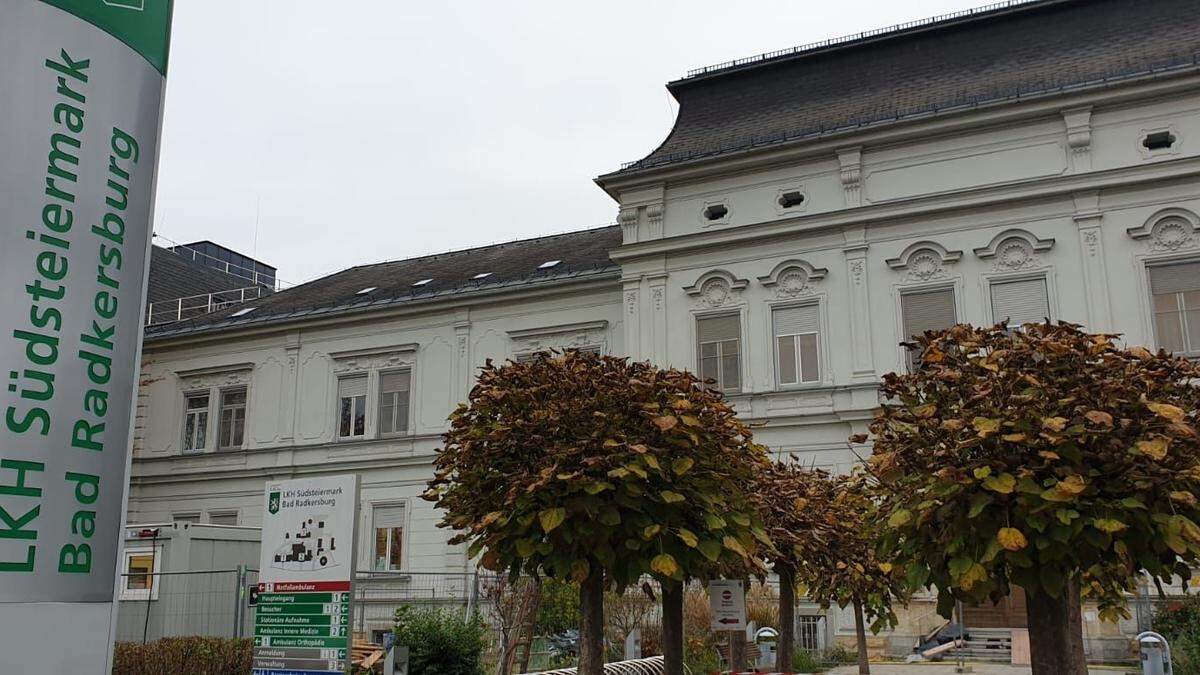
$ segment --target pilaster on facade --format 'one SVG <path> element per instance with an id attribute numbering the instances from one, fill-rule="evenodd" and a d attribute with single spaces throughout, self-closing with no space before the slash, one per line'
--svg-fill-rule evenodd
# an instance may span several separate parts
<path id="1" fill-rule="evenodd" d="M 1107 332 L 1113 329 L 1108 280 L 1103 244 L 1103 231 L 1102 226 L 1103 214 L 1100 208 L 1100 191 L 1087 191 L 1073 195 L 1075 211 L 1073 218 L 1079 232 L 1082 271 L 1086 294 L 1088 300 L 1087 313 L 1088 328 L 1094 331 Z"/>
<path id="2" fill-rule="evenodd" d="M 281 406 L 284 418 L 281 422 L 281 443 L 288 445 L 294 442 L 296 434 L 296 428 L 299 385 L 299 356 L 301 345 L 300 333 L 296 330 L 288 333 L 284 343 L 285 365 L 285 383 L 282 389 L 283 400 Z"/>
<path id="3" fill-rule="evenodd" d="M 651 353 L 646 356 L 653 364 L 666 364 L 668 356 L 667 297 L 666 289 L 668 274 L 664 271 L 646 275 L 645 279 L 649 294 L 649 300 L 647 310 L 649 318 Z"/>
<path id="4" fill-rule="evenodd" d="M 1070 166 L 1074 172 L 1083 172 L 1092 170 L 1091 152 L 1092 132 L 1091 118 L 1092 114 L 1092 105 L 1062 111 L 1063 118 L 1066 126 L 1067 142 Z"/>
<path id="5" fill-rule="evenodd" d="M 840 167 L 840 178 L 844 191 L 845 207 L 855 207 L 861 205 L 862 164 L 861 160 L 862 150 L 861 146 L 838 149 L 837 154 Z"/>
<path id="6" fill-rule="evenodd" d="M 646 358 L 641 340 L 642 332 L 641 309 L 640 305 L 641 275 L 624 277 L 621 279 L 622 289 L 622 306 L 624 333 L 624 340 L 628 355 L 634 360 L 642 360 Z"/>
<path id="7" fill-rule="evenodd" d="M 470 391 L 473 373 L 471 365 L 470 342 L 471 325 L 469 309 L 461 309 L 456 311 L 453 327 L 455 335 L 453 366 L 452 370 L 453 382 L 453 396 L 455 401 L 465 401 Z"/>
<path id="8" fill-rule="evenodd" d="M 868 244 L 865 237 L 866 229 L 862 224 L 844 228 L 845 245 L 843 249 L 846 265 L 850 301 L 852 357 L 852 381 L 872 381 L 876 380 L 871 339 L 871 325 L 868 278 Z"/>

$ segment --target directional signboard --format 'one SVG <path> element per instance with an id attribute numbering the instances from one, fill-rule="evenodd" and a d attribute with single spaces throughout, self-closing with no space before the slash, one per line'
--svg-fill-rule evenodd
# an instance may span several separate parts
<path id="1" fill-rule="evenodd" d="M 351 618 L 358 497 L 358 476 L 344 475 L 267 483 L 257 601 L 255 611 L 253 675 L 312 675 L 350 672 Z"/>
<path id="2" fill-rule="evenodd" d="M 744 631 L 746 627 L 746 618 L 744 588 L 742 580 L 715 580 L 709 582 L 709 591 L 711 614 L 711 631 Z"/>

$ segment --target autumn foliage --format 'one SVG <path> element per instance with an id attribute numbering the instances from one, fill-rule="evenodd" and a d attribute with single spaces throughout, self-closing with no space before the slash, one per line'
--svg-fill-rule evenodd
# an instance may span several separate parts
<path id="1" fill-rule="evenodd" d="M 675 582 L 730 570 L 761 570 L 760 549 L 770 546 L 748 487 L 766 457 L 750 443 L 751 433 L 720 395 L 705 388 L 692 374 L 585 352 L 569 351 L 563 354 L 542 354 L 528 361 L 483 367 L 467 402 L 453 413 L 426 497 L 446 512 L 441 525 L 456 530 L 452 543 L 468 542 L 470 556 L 481 555 L 481 566 L 493 570 L 544 575 L 581 581 L 600 571 L 618 589 L 635 583 L 644 573 Z"/>
<path id="2" fill-rule="evenodd" d="M 946 615 L 956 596 L 969 604 L 1001 599 L 1015 583 L 1030 593 L 1060 598 L 1077 585 L 1085 597 L 1096 600 L 1105 619 L 1127 616 L 1125 596 L 1142 570 L 1166 581 L 1174 574 L 1187 579 L 1200 551 L 1200 442 L 1196 431 L 1200 370 L 1193 362 L 1140 348 L 1119 349 L 1113 336 L 1087 334 L 1074 324 L 1044 324 L 1015 329 L 960 326 L 920 338 L 922 367 L 910 375 L 886 375 L 881 391 L 887 403 L 870 426 L 875 449 L 869 464 L 888 529 L 882 551 L 905 562 L 907 579 L 916 586 L 934 584 L 939 590 L 939 609 Z"/>

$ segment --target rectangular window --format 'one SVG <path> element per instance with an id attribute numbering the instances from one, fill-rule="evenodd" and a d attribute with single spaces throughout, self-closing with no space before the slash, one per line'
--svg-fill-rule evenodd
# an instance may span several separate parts
<path id="1" fill-rule="evenodd" d="M 1006 319 L 1010 327 L 1016 328 L 1028 323 L 1043 323 L 1050 315 L 1046 279 L 1040 278 L 1011 281 L 997 281 L 990 284 L 993 324 Z"/>
<path id="2" fill-rule="evenodd" d="M 740 316 L 736 314 L 699 318 L 697 324 L 699 374 L 702 379 L 715 381 L 715 388 L 721 392 L 734 393 L 740 391 Z"/>
<path id="3" fill-rule="evenodd" d="M 160 569 L 161 559 L 161 547 L 151 548 L 128 548 L 124 551 L 120 592 L 120 600 L 134 600 L 157 599 L 158 591 L 158 586 L 155 582 L 156 576 Z"/>
<path id="4" fill-rule="evenodd" d="M 172 521 L 178 523 L 200 523 L 200 513 L 190 513 L 176 513 L 172 515 Z"/>
<path id="5" fill-rule="evenodd" d="M 381 372 L 379 388 L 379 434 L 403 433 L 408 431 L 408 413 L 409 409 L 411 376 L 409 371 Z"/>
<path id="6" fill-rule="evenodd" d="M 901 309 L 904 341 L 911 341 L 914 336 L 922 335 L 927 331 L 947 329 L 957 323 L 954 292 L 952 287 L 930 290 L 909 292 L 901 295 Z M 919 349 L 911 349 L 907 356 L 907 364 L 911 372 L 919 364 L 920 354 Z"/>
<path id="7" fill-rule="evenodd" d="M 185 394 L 185 403 L 183 448 L 185 452 L 201 450 L 206 447 L 206 438 L 209 410 L 209 396 L 208 392 Z"/>
<path id="8" fill-rule="evenodd" d="M 209 512 L 208 519 L 210 524 L 224 526 L 236 526 L 238 523 L 238 515 L 235 510 L 230 512 Z"/>
<path id="9" fill-rule="evenodd" d="M 223 390 L 220 395 L 219 440 L 219 448 L 224 449 L 240 448 L 243 444 L 246 416 L 246 389 L 242 388 Z"/>
<path id="10" fill-rule="evenodd" d="M 1200 261 L 1151 266 L 1149 271 L 1154 319 L 1155 338 L 1158 347 L 1176 354 L 1191 356 L 1200 356 Z"/>
<path id="11" fill-rule="evenodd" d="M 820 381 L 819 354 L 820 313 L 817 303 L 802 306 L 775 309 L 772 315 L 776 357 L 776 367 L 780 385 L 792 385 Z"/>
<path id="12" fill-rule="evenodd" d="M 339 416 L 338 437 L 343 438 L 354 438 L 363 437 L 366 432 L 366 418 L 367 374 L 339 378 L 338 383 Z"/>
<path id="13" fill-rule="evenodd" d="M 392 504 L 372 506 L 372 527 L 374 535 L 373 571 L 397 571 L 401 569 L 405 508 L 404 504 Z"/>

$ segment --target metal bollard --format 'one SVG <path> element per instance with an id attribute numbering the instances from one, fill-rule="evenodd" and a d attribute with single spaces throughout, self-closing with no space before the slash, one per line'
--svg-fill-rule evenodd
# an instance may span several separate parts
<path id="1" fill-rule="evenodd" d="M 1169 645 L 1164 637 L 1154 632 L 1149 631 L 1138 634 L 1137 639 L 1143 675 L 1173 675 L 1173 671 Z"/>

